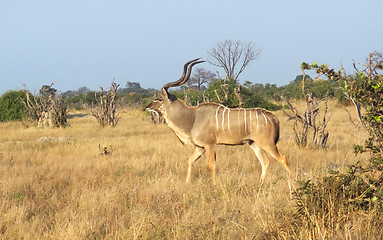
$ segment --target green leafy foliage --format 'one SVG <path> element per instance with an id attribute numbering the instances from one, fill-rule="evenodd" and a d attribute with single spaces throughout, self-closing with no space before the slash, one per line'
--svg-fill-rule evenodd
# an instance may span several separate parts
<path id="1" fill-rule="evenodd" d="M 296 211 L 294 215 L 293 225 L 297 230 L 299 235 L 299 229 L 304 229 L 305 232 L 311 232 L 311 236 L 314 240 L 320 236 L 320 229 L 327 232 L 330 236 L 334 234 L 349 223 L 353 217 L 363 214 L 374 220 L 371 224 L 376 229 L 382 228 L 383 212 L 383 177 L 382 172 L 374 168 L 363 166 L 358 162 L 351 166 L 346 173 L 341 173 L 334 171 L 329 172 L 331 175 L 325 177 L 316 183 L 309 181 L 299 181 L 300 186 L 294 194 L 294 199 L 296 203 Z"/>
<path id="2" fill-rule="evenodd" d="M 311 93 L 313 97 L 320 99 L 328 97 L 333 98 L 331 97 L 336 97 L 339 101 L 345 104 L 348 102 L 345 100 L 344 95 L 342 89 L 342 83 L 338 81 L 328 81 L 324 79 L 317 79 L 315 80 L 310 77 L 306 75 L 305 82 L 305 91 Z M 302 90 L 302 79 L 303 75 L 298 75 L 297 78 L 286 85 L 281 87 L 278 89 L 281 95 L 289 99 L 303 99 Z"/>
<path id="3" fill-rule="evenodd" d="M 7 91 L 7 92 L 3 94 L 0 98 L 0 121 L 4 122 L 5 121 L 13 121 L 17 120 L 19 121 L 26 117 L 26 107 L 24 103 L 26 96 L 24 92 L 22 91 Z"/>
<path id="4" fill-rule="evenodd" d="M 303 208 L 306 208 L 307 213 L 311 214 L 315 212 L 320 214 L 327 215 L 331 206 L 343 211 L 366 210 L 375 208 L 383 212 L 383 177 L 382 173 L 371 167 L 365 167 L 359 162 L 358 162 L 351 166 L 346 173 L 331 172 L 329 176 L 325 176 L 322 180 L 317 183 L 313 183 L 310 181 L 303 181 L 299 182 L 301 186 L 297 190 L 295 194 L 296 200 L 298 200 L 298 214 L 302 214 Z"/>
<path id="5" fill-rule="evenodd" d="M 239 106 L 239 102 L 238 98 L 237 98 L 234 93 L 234 89 L 238 86 L 238 82 L 233 79 L 229 78 L 230 79 L 219 79 L 214 81 L 210 83 L 207 90 L 206 91 L 206 96 L 213 102 L 221 103 L 226 106 L 231 107 L 237 107 Z"/>
<path id="6" fill-rule="evenodd" d="M 258 95 L 255 94 L 253 95 L 244 96 L 245 100 L 244 101 L 243 107 L 246 108 L 262 108 L 273 111 L 276 111 L 282 108 L 282 106 L 280 105 L 275 104 Z"/>
<path id="7" fill-rule="evenodd" d="M 97 93 L 93 91 L 89 91 L 85 93 L 79 92 L 81 93 L 75 93 L 71 96 L 64 96 L 68 103 L 68 105 L 77 110 L 85 109 L 87 105 L 88 106 L 93 106 L 97 103 L 95 99 L 95 94 Z"/>
<path id="8" fill-rule="evenodd" d="M 173 91 L 171 92 L 172 94 L 186 102 L 188 105 L 192 106 L 196 106 L 204 101 L 204 92 L 193 88 L 188 88 L 190 89 L 185 89 L 182 91 Z"/>

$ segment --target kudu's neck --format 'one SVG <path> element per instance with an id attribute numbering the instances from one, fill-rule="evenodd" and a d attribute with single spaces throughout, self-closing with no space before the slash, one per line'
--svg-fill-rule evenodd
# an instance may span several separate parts
<path id="1" fill-rule="evenodd" d="M 166 110 L 166 112 L 164 115 L 165 119 L 169 124 L 169 126 L 174 126 L 185 131 L 185 132 L 189 132 L 191 130 L 194 123 L 194 112 L 193 108 L 188 107 L 182 100 L 178 99 L 171 101 L 167 104 L 164 106 Z"/>

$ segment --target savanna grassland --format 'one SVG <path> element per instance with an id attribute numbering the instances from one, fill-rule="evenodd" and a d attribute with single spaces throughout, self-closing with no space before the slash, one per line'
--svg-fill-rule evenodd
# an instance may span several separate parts
<path id="1" fill-rule="evenodd" d="M 288 175 L 280 164 L 272 158 L 265 182 L 260 184 L 261 165 L 247 145 L 234 147 L 222 146 L 217 147 L 217 186 L 212 185 L 207 162 L 204 156 L 193 165 L 191 185 L 185 185 L 187 159 L 193 150 L 191 146 L 183 146 L 167 126 L 151 124 L 149 114 L 136 109 L 123 109 L 119 111 L 121 118 L 117 126 L 101 128 L 88 112 L 71 112 L 69 122 L 71 126 L 66 128 L 48 128 L 28 127 L 21 122 L 0 123 L 0 239 L 294 239 L 294 230 L 290 223 L 295 210 L 288 186 Z M 334 101 L 329 103 L 329 111 L 333 113 L 327 129 L 331 134 L 326 150 L 310 147 L 300 148 L 295 144 L 291 121 L 287 122 L 287 118 L 282 111 L 275 112 L 281 123 L 281 135 L 278 147 L 288 158 L 292 171 L 291 182 L 296 186 L 295 179 L 317 179 L 327 174 L 328 170 L 342 171 L 357 160 L 364 160 L 364 155 L 355 156 L 352 145 L 363 141 L 364 133 L 362 129 L 354 128 L 345 110 Z M 338 239 L 346 239 L 348 229 L 339 229 Z M 363 226 L 355 226 L 352 234 L 356 236 L 363 230 Z M 109 154 L 103 154 L 99 147 L 106 150 Z M 348 107 L 352 115 L 354 108 Z"/>

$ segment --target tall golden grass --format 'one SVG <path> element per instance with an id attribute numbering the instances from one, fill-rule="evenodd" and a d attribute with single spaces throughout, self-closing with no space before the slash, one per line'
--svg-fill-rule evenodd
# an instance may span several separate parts
<path id="1" fill-rule="evenodd" d="M 217 185 L 213 187 L 205 156 L 194 164 L 191 185 L 185 185 L 187 159 L 193 147 L 182 145 L 166 125 L 155 125 L 150 122 L 147 113 L 134 109 L 122 109 L 120 123 L 114 127 L 100 127 L 92 116 L 84 112 L 72 112 L 68 128 L 47 128 L 27 127 L 22 123 L 0 123 L 0 239 L 293 239 L 296 231 L 290 222 L 294 207 L 287 183 L 288 177 L 282 166 L 273 159 L 268 170 L 266 181 L 261 185 L 259 180 L 261 172 L 260 163 L 248 146 L 227 147 L 217 146 Z M 353 127 L 346 112 L 334 102 L 330 102 L 331 119 L 328 127 L 330 137 L 327 150 L 296 147 L 292 130 L 292 122 L 286 122 L 287 117 L 280 111 L 275 113 L 281 122 L 280 150 L 287 156 L 293 172 L 292 178 L 316 180 L 327 174 L 328 169 L 342 171 L 357 160 L 364 160 L 365 156 L 355 156 L 352 147 L 353 143 L 361 143 L 365 133 Z M 339 231 L 339 239 L 347 238 L 349 230 Z M 112 154 L 101 154 L 99 147 L 108 147 Z"/>

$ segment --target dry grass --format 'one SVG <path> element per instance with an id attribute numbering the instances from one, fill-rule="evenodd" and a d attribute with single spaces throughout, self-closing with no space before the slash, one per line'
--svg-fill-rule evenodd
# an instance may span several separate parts
<path id="1" fill-rule="evenodd" d="M 93 117 L 77 111 L 69 121 L 71 127 L 63 129 L 50 129 L 27 127 L 20 123 L 1 123 L 0 129 L 0 238 L 5 239 L 276 239 L 291 239 L 292 226 L 287 224 L 294 209 L 287 183 L 287 174 L 280 164 L 272 160 L 265 183 L 261 187 L 259 179 L 262 168 L 248 146 L 217 147 L 217 186 L 212 186 L 206 159 L 202 158 L 194 165 L 191 185 L 185 186 L 186 161 L 193 148 L 189 146 L 183 146 L 166 125 L 152 125 L 147 114 L 135 109 L 124 109 L 119 124 L 115 127 L 100 128 Z M 298 148 L 295 144 L 290 122 L 286 122 L 282 112 L 275 112 L 281 121 L 281 139 L 278 147 L 288 157 L 294 177 L 315 179 L 325 175 L 328 169 L 341 170 L 357 160 L 352 149 L 352 144 L 361 142 L 363 133 L 353 128 L 345 111 L 331 101 L 330 108 L 333 114 L 329 124 L 330 137 L 328 150 L 316 150 L 312 148 Z M 110 155 L 101 155 L 98 145 L 114 150 Z"/>

